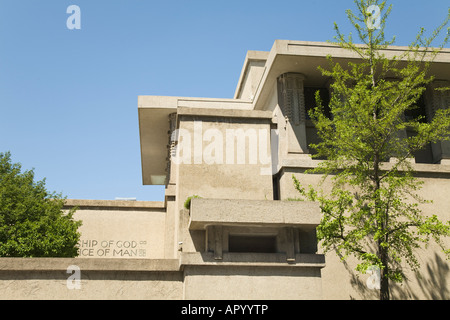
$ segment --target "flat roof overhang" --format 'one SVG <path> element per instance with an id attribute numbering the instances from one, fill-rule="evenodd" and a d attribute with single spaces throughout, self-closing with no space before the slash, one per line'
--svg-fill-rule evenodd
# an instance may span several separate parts
<path id="1" fill-rule="evenodd" d="M 139 131 L 140 137 L 142 180 L 144 185 L 164 185 L 167 173 L 166 168 L 168 161 L 169 130 L 170 131 L 169 115 L 175 113 L 178 115 L 223 117 L 240 118 L 258 118 L 271 119 L 272 115 L 271 112 L 252 110 L 252 103 L 248 101 L 237 99 L 221 99 L 199 98 L 173 97 L 161 96 L 138 96 L 138 103 Z"/>
<path id="2" fill-rule="evenodd" d="M 249 60 L 266 60 L 263 74 L 253 101 L 234 99 L 195 98 L 156 96 L 138 96 L 139 127 L 140 135 L 142 175 L 144 185 L 165 185 L 169 137 L 169 114 L 180 112 L 191 115 L 202 114 L 206 116 L 209 113 L 216 116 L 233 117 L 270 117 L 270 115 L 257 114 L 257 110 L 263 110 L 279 76 L 284 73 L 291 72 L 303 73 L 306 77 L 305 84 L 309 86 L 325 86 L 328 80 L 318 69 L 318 65 L 326 68 L 330 65 L 326 57 L 331 54 L 334 62 L 339 62 L 344 66 L 351 61 L 356 62 L 359 58 L 355 53 L 332 44 L 321 42 L 315 42 L 276 40 L 270 52 L 250 52 L 247 56 L 238 84 L 237 93 L 245 80 Z M 445 48 L 438 54 L 430 69 L 430 74 L 434 75 L 436 80 L 450 80 L 450 49 Z M 391 46 L 384 51 L 387 57 L 403 54 L 408 47 Z"/>
<path id="3" fill-rule="evenodd" d="M 176 97 L 168 97 L 138 96 L 138 103 L 139 130 L 140 138 L 142 177 L 144 185 L 164 185 L 166 177 L 166 168 L 167 146 L 169 142 L 168 132 L 170 128 L 169 115 L 177 111 Z"/>
<path id="4" fill-rule="evenodd" d="M 319 65 L 328 70 L 330 65 L 327 59 L 328 55 L 332 56 L 334 62 L 340 63 L 343 67 L 347 66 L 348 62 L 356 62 L 361 59 L 357 54 L 351 51 L 332 44 L 321 42 L 289 41 L 287 40 L 276 40 L 266 60 L 266 66 L 254 99 L 254 107 L 257 111 L 263 109 L 279 76 L 288 72 L 297 72 L 306 75 L 305 84 L 308 86 L 325 86 L 330 79 L 324 77 L 318 69 Z M 444 48 L 436 57 L 430 69 L 429 75 L 434 75 L 436 80 L 450 80 L 450 49 Z M 383 51 L 386 57 L 401 56 L 409 47 L 392 46 Z"/>

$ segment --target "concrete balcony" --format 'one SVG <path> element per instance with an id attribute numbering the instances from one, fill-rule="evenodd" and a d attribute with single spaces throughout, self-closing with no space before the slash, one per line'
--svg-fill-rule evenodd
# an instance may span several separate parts
<path id="1" fill-rule="evenodd" d="M 296 227 L 304 229 L 308 229 L 315 228 L 320 222 L 320 211 L 319 204 L 315 202 L 303 201 L 276 201 L 254 200 L 232 200 L 210 199 L 202 199 L 198 198 L 191 201 L 189 226 L 189 230 L 204 230 L 211 225 L 243 226 L 260 227 Z"/>
<path id="2" fill-rule="evenodd" d="M 201 199 L 192 199 L 190 209 L 188 227 L 191 232 L 203 231 L 205 236 L 205 252 L 213 254 L 215 260 L 230 262 L 236 257 L 240 257 L 242 262 L 246 263 L 246 259 L 251 258 L 247 262 L 252 261 L 256 254 L 258 258 L 264 257 L 263 261 L 277 263 L 282 261 L 294 264 L 298 262 L 301 254 L 315 255 L 317 251 L 316 227 L 320 222 L 320 209 L 318 203 L 303 201 L 280 201 Z"/>

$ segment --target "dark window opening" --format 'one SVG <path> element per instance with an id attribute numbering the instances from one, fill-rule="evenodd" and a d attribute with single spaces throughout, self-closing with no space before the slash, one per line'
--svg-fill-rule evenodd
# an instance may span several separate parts
<path id="1" fill-rule="evenodd" d="M 425 101 L 423 94 L 418 101 L 412 107 L 405 111 L 405 118 L 407 121 L 414 120 L 418 119 L 420 123 L 426 123 L 427 121 L 427 117 Z"/>
<path id="2" fill-rule="evenodd" d="M 417 120 L 421 123 L 427 123 L 427 116 L 425 100 L 423 94 L 415 105 L 405 111 L 405 120 L 409 121 L 413 120 Z M 432 150 L 431 143 L 429 143 L 422 148 L 422 149 L 417 151 L 413 154 L 415 159 L 415 163 L 434 163 Z M 411 128 L 407 128 L 406 131 L 407 137 L 411 137 L 417 135 L 416 131 Z"/>
<path id="3" fill-rule="evenodd" d="M 260 235 L 229 235 L 228 252 L 247 253 L 277 253 L 276 242 L 276 236 Z"/>
<path id="4" fill-rule="evenodd" d="M 308 112 L 313 109 L 317 107 L 317 105 L 315 97 L 317 91 L 319 91 L 320 96 L 322 103 L 324 107 L 324 112 L 326 117 L 330 118 L 331 116 L 330 107 L 329 109 L 330 97 L 329 92 L 327 88 L 323 88 L 305 87 L 304 90 L 305 103 L 306 115 L 306 119 L 310 119 Z"/>
<path id="5" fill-rule="evenodd" d="M 278 175 L 273 175 L 272 177 L 273 195 L 273 200 L 280 200 L 279 182 L 279 178 Z"/>
<path id="6" fill-rule="evenodd" d="M 322 102 L 324 109 L 324 113 L 326 117 L 331 118 L 331 113 L 329 105 L 330 101 L 329 91 L 327 88 L 306 87 L 304 88 L 305 104 L 305 108 L 307 114 L 306 119 L 310 119 L 308 112 L 316 107 L 317 105 L 315 98 L 316 91 L 320 91 L 319 92 Z M 310 154 L 315 155 L 317 154 L 317 150 L 310 144 L 316 144 L 322 142 L 317 133 L 317 130 L 312 123 L 307 123 L 306 132 L 307 142 Z M 326 160 L 326 156 L 318 157 L 316 155 L 315 159 L 320 160 Z"/>

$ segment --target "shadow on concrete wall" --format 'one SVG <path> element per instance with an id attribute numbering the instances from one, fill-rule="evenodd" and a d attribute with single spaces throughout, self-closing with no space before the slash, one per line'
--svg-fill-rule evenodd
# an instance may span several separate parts
<path id="1" fill-rule="evenodd" d="M 349 294 L 350 300 L 375 300 L 379 299 L 379 290 L 372 290 L 368 289 L 364 280 L 360 278 L 360 276 L 344 259 L 343 263 L 350 276 L 350 283 L 354 291 L 355 295 Z"/>
<path id="2" fill-rule="evenodd" d="M 450 290 L 449 286 L 450 280 L 450 270 L 449 263 L 443 259 L 435 252 L 434 258 L 426 263 L 422 269 L 421 273 L 416 273 L 402 285 L 393 285 L 391 292 L 394 299 L 411 299 L 434 300 L 450 300 Z"/>
<path id="3" fill-rule="evenodd" d="M 426 264 L 423 265 L 420 273 L 412 273 L 410 277 L 401 284 L 390 282 L 390 289 L 391 299 L 396 300 L 450 300 L 450 264 L 435 253 L 434 258 L 429 260 Z M 354 295 L 350 294 L 350 299 L 362 299 L 364 300 L 379 299 L 379 291 L 368 289 L 365 282 L 365 278 L 361 279 L 354 269 L 344 262 L 344 266 L 349 273 L 351 286 L 354 290 Z"/>

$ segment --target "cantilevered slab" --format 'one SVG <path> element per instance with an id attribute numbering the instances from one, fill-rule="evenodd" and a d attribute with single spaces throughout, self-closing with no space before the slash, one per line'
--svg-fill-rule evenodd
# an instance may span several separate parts
<path id="1" fill-rule="evenodd" d="M 332 55 L 333 61 L 341 64 L 345 68 L 349 62 L 357 63 L 360 57 L 354 52 L 329 43 L 321 42 L 296 41 L 286 40 L 276 40 L 271 50 L 267 56 L 265 64 L 265 69 L 254 97 L 254 109 L 260 110 L 264 109 L 266 101 L 269 97 L 278 77 L 282 74 L 288 72 L 298 72 L 307 75 L 305 82 L 307 86 L 318 87 L 324 87 L 329 79 L 323 76 L 318 69 L 319 66 L 329 70 L 330 65 L 327 56 Z M 429 73 L 434 75 L 435 79 L 446 80 L 450 80 L 450 49 L 444 48 L 436 57 L 430 69 Z M 400 46 L 391 46 L 381 52 L 388 58 L 399 57 L 403 55 L 408 48 Z M 403 57 L 402 62 L 406 63 L 408 57 Z"/>
<path id="2" fill-rule="evenodd" d="M 144 185 L 164 185 L 166 176 L 166 158 L 168 154 L 167 147 L 169 140 L 168 132 L 170 128 L 169 125 L 169 114 L 176 113 L 178 97 L 141 96 L 138 96 L 138 107 L 139 125 L 141 152 L 141 162 L 143 182 Z"/>
<path id="3" fill-rule="evenodd" d="M 141 154 L 141 160 L 143 183 L 145 185 L 164 185 L 166 178 L 166 171 L 167 163 L 170 125 L 169 120 L 169 115 L 173 113 L 184 115 L 189 115 L 225 117 L 258 118 L 265 118 L 269 119 L 272 117 L 271 112 L 261 111 L 254 111 L 251 101 L 239 99 L 222 99 L 200 98 L 174 97 L 156 96 L 138 96 L 138 108 Z"/>
<path id="4" fill-rule="evenodd" d="M 303 201 L 279 201 L 257 200 L 237 200 L 205 199 L 196 198 L 191 200 L 189 230 L 204 230 L 207 226 L 212 225 L 249 226 L 262 226 L 267 227 L 290 226 L 303 226 L 316 227 L 320 222 L 320 211 L 319 204 L 315 202 Z"/>

